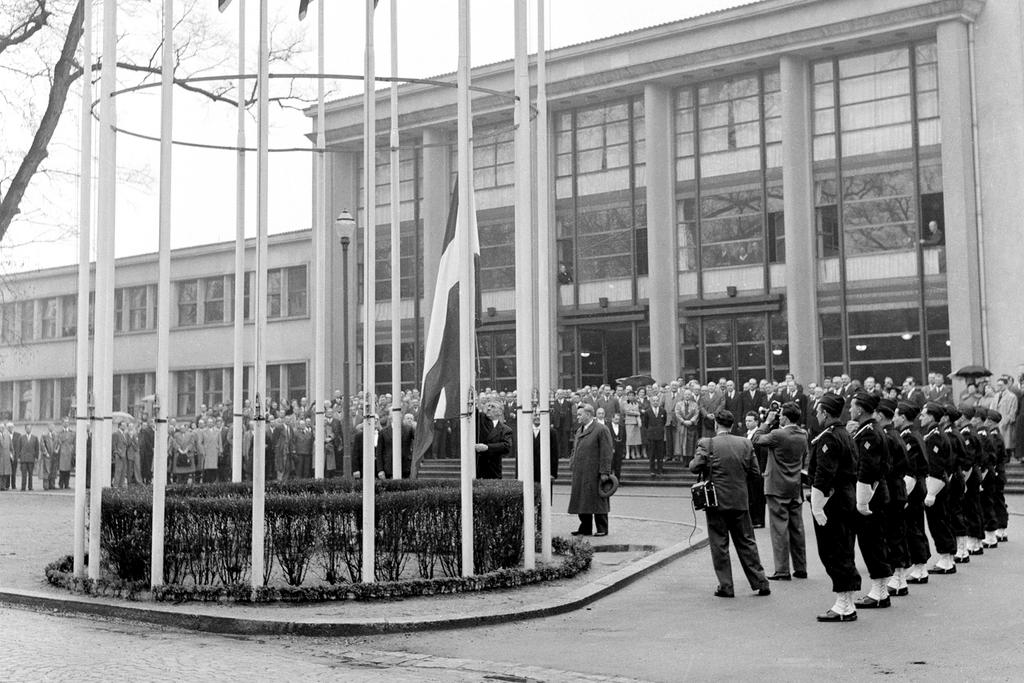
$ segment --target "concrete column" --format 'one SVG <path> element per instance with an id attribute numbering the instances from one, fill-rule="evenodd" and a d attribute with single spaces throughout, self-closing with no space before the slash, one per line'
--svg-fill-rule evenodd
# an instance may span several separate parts
<path id="1" fill-rule="evenodd" d="M 951 362 L 954 369 L 969 364 L 986 362 L 983 345 L 981 296 L 974 166 L 974 146 L 971 101 L 971 78 L 967 24 L 954 20 L 939 25 L 937 32 L 939 94 L 939 107 L 942 130 L 941 158 L 943 179 L 944 221 L 943 229 L 946 241 L 948 306 L 950 324 Z"/>
<path id="2" fill-rule="evenodd" d="M 644 91 L 645 109 L 647 209 L 648 259 L 649 280 L 648 285 L 652 376 L 660 382 L 670 381 L 680 373 L 679 336 L 677 255 L 674 202 L 673 146 L 672 142 L 673 116 L 671 90 L 664 85 L 646 85 Z"/>
<path id="3" fill-rule="evenodd" d="M 358 185 L 357 171 L 358 152 L 332 152 L 326 158 L 328 195 L 325 204 L 327 212 L 327 227 L 330 235 L 326 269 L 329 297 L 327 303 L 327 309 L 329 338 L 326 351 L 329 386 L 329 392 L 342 388 L 344 371 L 343 342 L 344 325 L 343 316 L 344 297 L 349 296 L 349 311 L 348 348 L 353 360 L 349 369 L 349 388 L 358 386 L 355 371 L 356 332 L 358 320 L 358 311 L 356 279 L 357 275 L 356 258 L 357 245 L 354 238 L 348 249 L 348 282 L 344 282 L 343 251 L 334 229 L 335 218 L 346 208 L 354 217 L 357 212 L 356 194 Z"/>
<path id="4" fill-rule="evenodd" d="M 822 370 L 821 351 L 818 333 L 817 283 L 815 221 L 813 193 L 811 94 L 808 62 L 804 59 L 784 54 L 780 60 L 782 103 L 782 137 L 785 237 L 785 273 L 790 371 L 802 385 L 819 379 Z"/>
<path id="5" fill-rule="evenodd" d="M 424 303 L 421 307 L 423 321 L 424 337 L 429 329 L 430 310 L 432 305 L 450 203 L 451 181 L 451 161 L 448 135 L 442 128 L 424 129 L 423 138 L 422 190 L 423 194 L 422 211 L 423 226 L 422 245 L 422 261 L 424 288 Z"/>

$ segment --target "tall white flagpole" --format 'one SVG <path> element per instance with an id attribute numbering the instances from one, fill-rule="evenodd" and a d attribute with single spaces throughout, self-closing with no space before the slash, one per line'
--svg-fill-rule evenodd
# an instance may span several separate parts
<path id="1" fill-rule="evenodd" d="M 514 87 L 516 96 L 514 145 L 515 163 L 515 253 L 516 275 L 515 286 L 517 306 L 516 330 L 518 462 L 523 494 L 524 566 L 528 569 L 535 568 L 535 531 L 536 523 L 534 501 L 532 400 L 534 386 L 534 297 L 532 215 L 532 201 L 530 87 L 528 63 L 527 0 L 515 0 L 514 25 Z"/>
<path id="2" fill-rule="evenodd" d="M 116 27 L 117 9 L 116 0 L 104 0 L 103 43 L 100 108 L 97 234 L 97 257 L 95 298 L 94 369 L 94 391 L 98 423 L 92 446 L 92 489 L 90 503 L 89 578 L 98 579 L 100 574 L 100 545 L 102 488 L 110 483 L 110 459 L 112 416 L 112 380 L 114 309 L 113 303 L 114 271 L 116 165 L 116 109 L 113 93 L 116 88 Z"/>
<path id="3" fill-rule="evenodd" d="M 269 398 L 266 394 L 266 363 L 263 344 L 267 318 L 266 302 L 267 274 L 268 183 L 269 67 L 269 45 L 267 0 L 260 0 L 259 19 L 258 91 L 257 106 L 257 151 L 258 157 L 256 282 L 250 300 L 255 320 L 254 333 L 254 354 L 255 374 L 254 391 L 255 425 L 253 448 L 251 585 L 255 589 L 263 585 L 265 526 L 265 453 L 266 417 Z"/>
<path id="4" fill-rule="evenodd" d="M 364 401 L 363 405 L 362 528 L 362 582 L 369 583 L 375 582 L 375 451 L 373 438 L 375 402 L 375 308 L 376 300 L 375 283 L 376 279 L 375 246 L 376 220 L 375 212 L 376 158 L 376 118 L 374 40 L 374 0 L 367 0 L 365 23 L 364 127 L 364 170 L 365 198 L 364 277 L 363 376 Z"/>
<path id="5" fill-rule="evenodd" d="M 234 295 L 233 340 L 234 351 L 232 399 L 232 482 L 242 482 L 243 437 L 244 323 L 245 249 L 245 91 L 245 80 L 240 77 L 237 81 L 237 86 L 236 183 L 236 225 Z M 238 72 L 241 77 L 245 72 L 245 0 L 238 0 Z"/>
<path id="6" fill-rule="evenodd" d="M 472 134 L 471 104 L 469 95 L 470 63 L 470 0 L 459 0 L 457 95 L 457 146 L 459 203 L 457 233 L 460 270 L 459 291 L 460 398 L 462 404 L 460 422 L 461 460 L 460 475 L 462 576 L 471 576 L 474 572 L 473 477 L 475 469 L 475 422 L 473 374 L 474 354 L 473 346 L 475 321 L 473 286 L 473 256 L 471 231 L 474 224 L 473 217 L 472 185 L 473 181 L 470 141 Z"/>
<path id="7" fill-rule="evenodd" d="M 326 155 L 325 92 L 323 76 L 325 69 L 325 7 L 327 0 L 321 0 L 317 5 L 317 60 L 319 77 L 317 81 L 317 119 L 315 169 L 316 216 L 313 222 L 312 243 L 314 250 L 316 281 L 315 287 L 314 352 L 313 372 L 314 380 L 314 475 L 318 480 L 325 477 L 325 418 L 326 402 L 325 377 L 326 355 L 326 254 L 328 246 L 326 219 Z"/>
<path id="8" fill-rule="evenodd" d="M 538 300 L 536 308 L 538 319 L 538 385 L 541 439 L 540 444 L 541 518 L 541 560 L 549 563 L 552 558 L 550 438 L 550 398 L 552 369 L 551 364 L 550 341 L 552 337 L 550 316 L 551 308 L 550 280 L 553 272 L 550 261 L 550 245 L 551 241 L 549 215 L 550 179 L 548 134 L 548 114 L 546 88 L 545 0 L 537 0 L 538 25 L 537 30 L 537 213 L 537 261 L 538 265 L 537 292 Z"/>
<path id="9" fill-rule="evenodd" d="M 80 133 L 79 240 L 79 259 L 76 352 L 76 422 L 73 551 L 74 561 L 73 568 L 75 576 L 84 576 L 85 566 L 86 461 L 90 422 L 88 387 L 90 348 L 89 333 L 90 251 L 92 171 L 92 13 L 91 2 L 83 2 L 82 62 L 83 66 Z"/>
<path id="10" fill-rule="evenodd" d="M 394 479 L 402 478 L 402 454 L 401 363 L 400 342 L 401 338 L 400 245 L 400 162 L 398 112 L 398 80 L 392 80 L 390 88 L 390 209 L 391 231 L 391 373 L 392 395 L 391 418 L 392 442 L 392 475 Z M 398 78 L 398 41 L 397 0 L 391 0 L 391 23 L 390 40 L 391 74 L 393 79 Z"/>
<path id="11" fill-rule="evenodd" d="M 161 126 L 160 149 L 159 212 L 158 279 L 157 294 L 157 343 L 156 392 L 154 407 L 159 406 L 160 412 L 154 410 L 156 425 L 154 441 L 151 549 L 151 587 L 163 585 L 164 567 L 164 533 L 168 430 L 166 416 L 170 408 L 168 391 L 169 371 L 170 283 L 170 250 L 172 179 L 173 91 L 174 48 L 173 35 L 174 19 L 173 0 L 163 0 L 163 38 L 161 76 Z"/>

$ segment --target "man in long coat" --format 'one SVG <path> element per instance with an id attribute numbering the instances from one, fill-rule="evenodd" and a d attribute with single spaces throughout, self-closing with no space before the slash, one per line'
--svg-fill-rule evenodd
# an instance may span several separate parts
<path id="1" fill-rule="evenodd" d="M 595 411 L 592 405 L 582 402 L 577 409 L 578 428 L 576 434 L 575 448 L 570 463 L 572 479 L 568 513 L 579 515 L 580 526 L 572 535 L 585 535 L 606 536 L 608 532 L 608 515 L 610 511 L 610 499 L 599 495 L 600 484 L 610 478 L 613 452 L 612 440 L 607 428 L 595 421 Z"/>
<path id="2" fill-rule="evenodd" d="M 476 477 L 483 479 L 502 479 L 502 458 L 512 452 L 512 445 L 513 433 L 511 428 L 502 421 L 503 415 L 503 407 L 498 400 L 490 400 L 484 405 L 483 416 L 478 413 L 477 422 L 475 450 L 476 454 Z"/>
<path id="3" fill-rule="evenodd" d="M 25 491 L 27 486 L 28 490 L 33 490 L 33 475 L 35 464 L 40 455 L 40 443 L 38 437 L 32 434 L 31 429 L 31 425 L 25 425 L 25 435 L 19 440 L 18 455 L 18 460 L 21 471 L 21 490 Z"/>
<path id="4" fill-rule="evenodd" d="M 71 426 L 68 418 L 63 418 L 61 429 L 58 434 L 59 454 L 58 475 L 59 473 L 58 486 L 62 489 L 68 489 L 70 481 L 70 473 L 75 464 L 76 448 L 76 432 Z M 83 472 L 80 476 L 85 476 Z"/>
<path id="5" fill-rule="evenodd" d="M 59 461 L 58 441 L 52 424 L 47 424 L 47 431 L 41 438 L 41 448 L 42 468 L 41 473 L 43 489 L 48 490 L 55 488 L 57 472 Z"/>
<path id="6" fill-rule="evenodd" d="M 0 424 L 0 491 L 5 491 L 13 486 L 13 479 L 14 471 L 13 464 L 14 460 L 13 441 L 13 437 L 11 431 L 5 428 L 4 425 Z"/>

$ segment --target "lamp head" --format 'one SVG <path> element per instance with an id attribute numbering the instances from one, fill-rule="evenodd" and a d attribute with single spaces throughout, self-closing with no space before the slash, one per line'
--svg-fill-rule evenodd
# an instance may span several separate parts
<path id="1" fill-rule="evenodd" d="M 336 235 L 343 246 L 347 246 L 351 241 L 354 235 L 356 227 L 356 221 L 348 210 L 344 209 L 335 220 L 334 226 Z"/>

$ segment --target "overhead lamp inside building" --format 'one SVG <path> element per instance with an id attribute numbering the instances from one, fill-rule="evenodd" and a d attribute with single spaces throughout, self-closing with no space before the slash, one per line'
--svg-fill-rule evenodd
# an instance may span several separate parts
<path id="1" fill-rule="evenodd" d="M 901 339 L 905 341 L 908 341 L 912 339 L 913 335 L 912 333 L 906 332 L 908 333 L 904 333 L 901 335 Z"/>
<path id="2" fill-rule="evenodd" d="M 860 352 L 864 352 L 868 348 L 866 344 L 856 344 L 855 347 L 856 351 Z"/>
<path id="3" fill-rule="evenodd" d="M 581 358 L 589 358 L 591 354 L 588 352 L 584 351 L 579 354 Z"/>
<path id="4" fill-rule="evenodd" d="M 774 349 L 773 347 L 772 354 L 775 356 L 780 356 L 783 354 L 783 350 L 779 347 L 775 347 Z"/>

